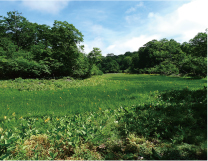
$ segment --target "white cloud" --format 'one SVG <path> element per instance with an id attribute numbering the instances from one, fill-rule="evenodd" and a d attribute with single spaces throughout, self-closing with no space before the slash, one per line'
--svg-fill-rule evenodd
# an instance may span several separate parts
<path id="1" fill-rule="evenodd" d="M 91 30 L 93 34 L 97 35 L 97 36 L 101 34 L 103 33 L 101 32 L 105 29 L 100 25 L 92 25 L 92 27 L 88 30 Z"/>
<path id="2" fill-rule="evenodd" d="M 85 47 L 85 52 L 88 53 L 93 50 L 93 47 L 97 47 L 104 51 L 103 49 L 107 48 L 108 47 L 107 44 L 112 44 L 113 42 L 118 36 L 116 36 L 117 34 L 118 33 L 110 29 L 106 28 L 101 25 L 98 25 L 88 21 L 89 22 L 83 22 L 83 25 L 87 28 L 87 32 L 89 36 L 88 36 L 88 40 L 85 40 L 83 44 Z M 89 37 L 91 34 L 93 38 L 93 39 L 90 40 Z M 107 54 L 103 52 L 103 55 Z"/>
<path id="3" fill-rule="evenodd" d="M 129 23 L 134 23 L 139 21 L 141 19 L 139 14 L 132 14 L 134 15 L 126 16 L 125 15 L 125 19 L 127 22 L 127 23 L 131 24 Z"/>
<path id="4" fill-rule="evenodd" d="M 146 35 L 141 35 L 137 37 L 126 37 L 122 39 L 116 41 L 114 45 L 111 45 L 107 48 L 103 50 L 103 53 L 107 54 L 108 53 L 114 53 L 116 55 L 124 54 L 127 51 L 132 51 L 130 52 L 137 51 L 138 51 L 139 47 L 141 47 L 149 41 L 154 40 L 152 39 L 157 39 L 160 37 L 157 35 L 148 36 Z"/>
<path id="5" fill-rule="evenodd" d="M 94 40 L 85 42 L 83 44 L 85 47 L 85 53 L 88 53 L 93 50 L 93 47 L 97 47 L 101 49 L 103 57 L 104 56 L 105 56 L 109 53 L 113 53 L 116 55 L 124 54 L 127 51 L 138 51 L 139 47 L 141 47 L 149 41 L 153 40 L 154 39 L 158 39 L 160 38 L 159 35 L 154 35 L 150 36 L 144 35 L 140 35 L 142 36 L 134 37 L 126 36 L 122 38 L 112 40 L 113 43 L 115 43 L 111 45 L 107 45 L 103 39 L 99 38 L 95 38 Z"/>
<path id="6" fill-rule="evenodd" d="M 130 13 L 136 11 L 136 8 L 134 7 L 132 7 L 126 11 L 126 13 Z"/>
<path id="7" fill-rule="evenodd" d="M 67 6 L 69 1 L 63 1 L 59 0 L 53 1 L 46 1 L 44 0 L 40 1 L 29 0 L 25 1 L 22 1 L 22 4 L 26 7 L 27 7 L 32 10 L 35 10 L 45 13 L 45 12 L 53 14 L 57 14 L 59 11 Z"/>
<path id="8" fill-rule="evenodd" d="M 103 50 L 102 49 L 106 48 L 105 47 L 105 45 L 102 38 L 101 37 L 98 37 L 94 38 L 94 39 L 90 41 L 86 41 L 83 43 L 80 44 L 83 45 L 84 45 L 84 50 L 86 54 L 87 54 L 92 51 L 94 47 L 100 48 L 101 49 L 102 53 L 103 56 Z"/>
<path id="9" fill-rule="evenodd" d="M 154 17 L 154 13 L 152 12 L 151 11 L 148 15 L 148 18 L 153 18 Z"/>
<path id="10" fill-rule="evenodd" d="M 136 11 L 138 9 L 136 8 L 143 7 L 144 6 L 143 2 L 141 2 L 134 7 L 132 7 L 126 11 L 126 13 L 130 13 Z"/>
<path id="11" fill-rule="evenodd" d="M 104 56 L 109 53 L 113 53 L 116 55 L 124 54 L 127 51 L 132 51 L 130 52 L 136 51 L 145 44 L 150 41 L 154 39 L 161 40 L 159 39 L 166 38 L 170 39 L 172 38 L 180 42 L 188 41 L 192 38 L 199 32 L 205 32 L 205 29 L 208 28 L 208 21 L 207 21 L 208 10 L 206 9 L 208 5 L 208 0 L 192 0 L 194 1 L 188 2 L 169 14 L 163 15 L 159 13 L 155 13 L 151 12 L 148 14 L 146 19 L 142 19 L 136 14 L 127 17 L 125 17 L 127 22 L 144 21 L 143 25 L 138 25 L 135 28 L 135 24 L 125 28 L 126 31 L 119 32 L 112 29 L 105 28 L 104 26 L 98 25 L 93 25 L 88 27 L 93 36 L 95 35 L 96 38 L 90 41 L 85 42 L 85 50 L 88 54 L 91 50 L 92 52 L 93 47 L 97 47 L 101 49 Z"/>
<path id="12" fill-rule="evenodd" d="M 208 21 L 205 20 L 207 20 L 208 10 L 207 11 L 208 1 L 206 0 L 195 0 L 183 5 L 180 7 L 175 11 L 165 16 L 153 13 L 148 13 L 148 18 L 152 18 L 149 21 L 148 28 L 151 33 L 156 33 L 162 35 L 167 38 L 168 37 L 176 37 L 176 35 L 178 39 L 175 39 L 181 42 L 187 41 L 192 38 L 199 32 L 205 32 L 205 28 L 207 28 L 208 26 Z"/>
<path id="13" fill-rule="evenodd" d="M 115 48 L 117 46 L 115 45 L 111 45 L 107 47 L 107 50 L 111 50 Z"/>

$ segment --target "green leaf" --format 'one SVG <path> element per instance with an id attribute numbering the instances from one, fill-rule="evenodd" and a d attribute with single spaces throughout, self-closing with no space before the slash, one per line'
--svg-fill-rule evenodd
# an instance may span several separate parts
<path id="1" fill-rule="evenodd" d="M 86 132 L 85 131 L 81 130 L 81 131 L 85 136 Z"/>
<path id="2" fill-rule="evenodd" d="M 53 158 L 47 156 L 47 157 L 49 160 L 53 160 Z"/>
<path id="3" fill-rule="evenodd" d="M 71 132 L 67 132 L 68 135 L 71 136 L 72 136 L 72 133 Z"/>
<path id="4" fill-rule="evenodd" d="M 11 154 L 8 153 L 2 156 L 0 156 L 0 160 L 3 160 Z"/>
<path id="5" fill-rule="evenodd" d="M 56 152 L 53 156 L 54 159 L 58 154 L 58 152 Z"/>
<path id="6" fill-rule="evenodd" d="M 156 157 L 156 159 L 161 159 L 161 158 L 154 149 L 155 148 L 152 148 L 152 152 L 154 157 Z"/>

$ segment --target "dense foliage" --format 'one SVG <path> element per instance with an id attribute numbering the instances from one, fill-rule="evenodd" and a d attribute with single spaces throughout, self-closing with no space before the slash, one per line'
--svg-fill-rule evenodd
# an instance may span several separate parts
<path id="1" fill-rule="evenodd" d="M 52 27 L 29 22 L 26 18 L 16 11 L 12 12 L 8 12 L 6 17 L 0 16 L 0 78 L 16 78 L 20 77 L 25 78 L 39 78 L 67 76 L 82 78 L 90 77 L 92 75 L 101 75 L 104 73 L 151 73 L 167 75 L 176 74 L 174 75 L 183 74 L 203 77 L 207 75 L 207 33 L 199 33 L 187 43 L 185 42 L 181 44 L 172 39 L 170 40 L 165 39 L 149 41 L 137 51 L 131 52 L 127 52 L 123 55 L 114 55 L 113 53 L 109 53 L 106 57 L 102 56 L 101 49 L 94 47 L 93 50 L 88 54 L 84 54 L 84 46 L 79 44 L 84 41 L 82 33 L 71 24 L 65 21 L 63 22 L 55 20 Z"/>
<path id="2" fill-rule="evenodd" d="M 177 74 L 196 76 L 205 77 L 207 74 L 207 33 L 198 33 L 195 37 L 188 42 L 189 43 L 185 42 L 181 44 L 172 39 L 170 40 L 164 39 L 159 40 L 161 41 L 155 40 L 149 41 L 148 43 L 144 44 L 144 46 L 139 48 L 139 50 L 134 52 L 127 52 L 123 55 L 119 55 L 117 56 L 112 53 L 107 55 L 107 56 L 102 58 L 102 62 L 98 64 L 99 68 L 105 73 L 115 73 L 119 72 L 130 73 L 141 73 L 157 74 L 168 75 L 179 75 Z"/>
<path id="3" fill-rule="evenodd" d="M 81 78 L 91 75 L 93 67 L 95 60 L 91 61 L 91 59 L 83 52 L 84 46 L 78 44 L 83 41 L 83 37 L 82 33 L 71 24 L 65 21 L 63 22 L 55 20 L 52 27 L 45 25 L 40 25 L 36 23 L 31 23 L 19 13 L 16 11 L 12 12 L 8 12 L 6 17 L 0 17 L 0 78 L 15 78 L 19 77 L 26 78 L 49 77 L 70 76 Z M 95 47 L 95 53 L 97 50 Z"/>

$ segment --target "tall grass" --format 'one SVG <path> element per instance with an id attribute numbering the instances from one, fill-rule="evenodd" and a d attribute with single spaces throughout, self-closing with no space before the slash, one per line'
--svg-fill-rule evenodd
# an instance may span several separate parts
<path id="1" fill-rule="evenodd" d="M 61 79 L 57 80 L 27 80 L 19 79 L 7 81 L 0 81 L 1 85 L 0 92 L 0 160 L 58 160 L 62 159 L 73 160 L 129 160 L 153 160 L 157 159 L 168 160 L 188 160 L 207 159 L 207 101 L 206 78 L 200 79 L 169 77 L 156 75 L 106 74 L 102 76 L 97 76 L 84 80 Z"/>
<path id="2" fill-rule="evenodd" d="M 101 109 L 116 109 L 121 106 L 125 107 L 126 106 L 144 104 L 153 100 L 149 95 L 155 91 L 176 90 L 186 88 L 193 90 L 206 86 L 206 79 L 200 79 L 182 78 L 153 75 L 139 75 L 117 74 L 108 74 L 101 76 L 95 76 L 85 80 L 67 81 L 66 79 L 52 80 L 32 80 L 32 81 L 20 79 L 7 81 L 1 81 L 0 92 L 0 118 L 7 116 L 11 116 L 14 112 L 17 117 L 53 115 L 56 116 L 61 116 L 85 113 L 87 111 L 95 112 Z"/>

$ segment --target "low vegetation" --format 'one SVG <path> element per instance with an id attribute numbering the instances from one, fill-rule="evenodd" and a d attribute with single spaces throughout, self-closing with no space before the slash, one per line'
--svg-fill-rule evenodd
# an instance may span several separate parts
<path id="1" fill-rule="evenodd" d="M 0 87 L 0 108 L 1 112 L 0 121 L 0 159 L 19 160 L 58 160 L 62 159 L 73 160 L 87 159 L 92 160 L 107 160 L 122 159 L 153 160 L 157 159 L 174 160 L 183 159 L 188 160 L 207 159 L 207 101 L 206 78 L 200 79 L 161 76 L 157 75 L 106 74 L 101 76 L 96 76 L 83 80 L 74 80 L 70 77 L 59 79 L 40 80 L 40 79 L 29 80 L 20 78 L 13 80 L 2 80 Z"/>

